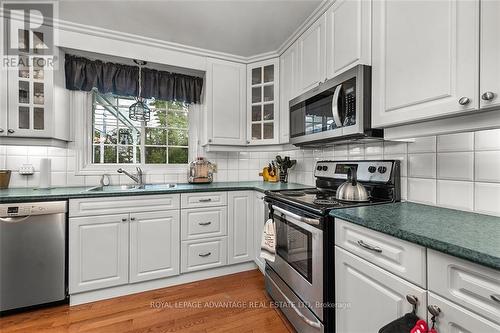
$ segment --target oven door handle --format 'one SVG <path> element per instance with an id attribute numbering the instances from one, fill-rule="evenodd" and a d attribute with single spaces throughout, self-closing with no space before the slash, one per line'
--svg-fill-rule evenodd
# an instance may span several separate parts
<path id="1" fill-rule="evenodd" d="M 337 127 L 342 127 L 342 120 L 340 119 L 339 104 L 339 100 L 340 92 L 342 88 L 342 83 L 335 88 L 335 89 L 332 101 L 332 112 L 334 121 Z"/>
<path id="2" fill-rule="evenodd" d="M 320 220 L 318 219 L 314 219 L 301 216 L 285 210 L 279 207 L 272 205 L 272 208 L 277 211 L 285 215 L 295 219 L 302 222 L 312 225 L 318 225 L 320 224 Z"/>

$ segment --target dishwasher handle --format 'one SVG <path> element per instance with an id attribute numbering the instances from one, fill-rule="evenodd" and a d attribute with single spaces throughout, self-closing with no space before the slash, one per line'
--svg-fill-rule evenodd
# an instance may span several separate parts
<path id="1" fill-rule="evenodd" d="M 9 223 L 17 223 L 22 222 L 26 220 L 31 217 L 31 215 L 27 215 L 25 216 L 7 217 L 0 217 L 0 221 L 2 222 Z"/>

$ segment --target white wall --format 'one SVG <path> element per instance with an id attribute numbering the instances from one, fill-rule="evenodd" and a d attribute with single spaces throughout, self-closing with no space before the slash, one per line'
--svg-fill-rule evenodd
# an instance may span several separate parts
<path id="1" fill-rule="evenodd" d="M 260 180 L 258 174 L 277 154 L 288 155 L 299 162 L 290 174 L 289 181 L 311 185 L 314 184 L 313 169 L 316 160 L 327 159 L 333 160 L 398 159 L 402 160 L 402 188 L 403 198 L 409 201 L 500 216 L 500 129 L 429 137 L 417 139 L 415 143 L 399 143 L 389 142 L 370 144 L 361 144 L 339 145 L 330 148 L 268 152 L 226 152 L 208 153 L 207 157 L 218 164 L 218 172 L 215 176 L 215 181 L 235 181 Z M 48 148 L 44 147 L 10 147 L 0 146 L 0 168 L 17 170 L 22 163 L 31 163 L 39 171 L 39 158 L 50 157 L 52 161 L 52 186 L 94 186 L 98 184 L 99 176 L 75 176 L 75 153 L 73 149 Z M 173 173 L 169 171 L 157 171 L 146 174 L 146 181 L 152 183 L 175 182 L 187 182 L 187 172 Z M 10 187 L 37 187 L 39 180 L 37 172 L 32 176 L 21 176 L 13 172 Z M 130 184 L 130 178 L 115 173 L 112 177 L 112 184 Z"/>

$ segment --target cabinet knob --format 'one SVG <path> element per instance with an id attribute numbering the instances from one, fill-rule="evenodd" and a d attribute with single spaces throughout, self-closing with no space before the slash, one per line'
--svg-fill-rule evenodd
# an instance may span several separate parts
<path id="1" fill-rule="evenodd" d="M 137 219 L 135 217 L 131 217 L 130 219 L 131 221 L 135 221 Z"/>
<path id="2" fill-rule="evenodd" d="M 122 222 L 126 222 L 127 220 L 127 218 L 122 218 L 121 220 Z"/>
<path id="3" fill-rule="evenodd" d="M 461 97 L 459 100 L 459 104 L 462 105 L 466 105 L 470 103 L 470 99 L 467 97 Z"/>
<path id="4" fill-rule="evenodd" d="M 12 129 L 8 129 L 8 133 L 12 134 L 12 133 L 16 132 Z"/>
<path id="5" fill-rule="evenodd" d="M 489 297 L 496 302 L 500 303 L 500 294 L 494 294 Z"/>
<path id="6" fill-rule="evenodd" d="M 4 129 L 2 128 L 0 128 L 0 133 L 3 133 L 4 131 Z"/>
<path id="7" fill-rule="evenodd" d="M 434 305 L 428 305 L 427 308 L 428 312 L 432 314 L 435 317 L 439 316 L 439 315 L 441 312 L 440 308 L 438 306 Z"/>
<path id="8" fill-rule="evenodd" d="M 212 139 L 208 139 L 208 142 L 211 143 L 212 141 Z"/>
<path id="9" fill-rule="evenodd" d="M 250 141 L 248 140 L 245 142 L 248 144 L 250 144 Z"/>
<path id="10" fill-rule="evenodd" d="M 489 91 L 488 91 L 484 93 L 483 93 L 481 97 L 482 99 L 486 101 L 490 101 L 490 100 L 494 99 L 495 95 L 493 92 Z"/>

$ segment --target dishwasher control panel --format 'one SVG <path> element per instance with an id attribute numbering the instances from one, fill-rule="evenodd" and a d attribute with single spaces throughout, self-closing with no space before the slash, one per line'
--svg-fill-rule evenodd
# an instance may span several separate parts
<path id="1" fill-rule="evenodd" d="M 18 216 L 41 215 L 62 213 L 66 212 L 66 201 L 62 201 L 58 202 L 45 202 L 29 203 L 25 203 L 17 204 L 19 203 L 7 204 L 0 204 L 0 217 L 14 217 Z"/>

